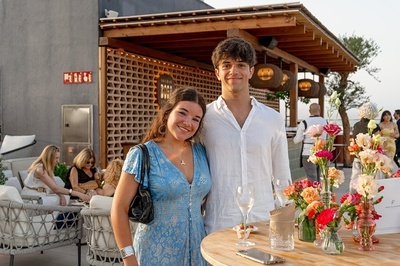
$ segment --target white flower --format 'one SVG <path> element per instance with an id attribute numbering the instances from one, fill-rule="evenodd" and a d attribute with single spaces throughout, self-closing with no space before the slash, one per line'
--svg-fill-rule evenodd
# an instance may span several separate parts
<path id="1" fill-rule="evenodd" d="M 360 118 L 366 118 L 372 120 L 376 118 L 378 116 L 379 112 L 379 111 L 375 103 L 370 102 L 366 102 L 368 103 L 364 103 L 360 108 L 359 107 L 358 114 Z"/>
<path id="2" fill-rule="evenodd" d="M 377 128 L 377 126 L 374 120 L 370 120 L 367 126 L 368 128 L 373 130 L 373 129 Z"/>
<path id="3" fill-rule="evenodd" d="M 358 180 L 354 185 L 355 190 L 356 188 L 357 193 L 364 197 L 368 199 L 373 199 L 378 193 L 378 183 L 376 179 L 372 176 L 370 175 L 363 174 L 359 176 Z"/>

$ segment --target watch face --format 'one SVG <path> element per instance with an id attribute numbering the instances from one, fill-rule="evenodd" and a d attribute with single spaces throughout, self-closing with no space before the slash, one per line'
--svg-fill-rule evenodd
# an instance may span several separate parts
<path id="1" fill-rule="evenodd" d="M 122 257 L 125 257 L 126 256 L 126 252 L 125 249 L 121 249 L 121 253 Z"/>

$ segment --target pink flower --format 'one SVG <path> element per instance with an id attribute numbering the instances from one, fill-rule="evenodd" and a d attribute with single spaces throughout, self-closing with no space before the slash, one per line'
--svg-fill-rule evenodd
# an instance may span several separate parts
<path id="1" fill-rule="evenodd" d="M 323 125 L 323 129 L 327 134 L 331 135 L 336 136 L 343 130 L 336 124 L 328 124 L 324 126 Z"/>
<path id="2" fill-rule="evenodd" d="M 331 160 L 333 159 L 333 155 L 332 152 L 331 152 L 327 150 L 322 150 L 317 152 L 316 151 L 315 156 L 321 158 L 325 158 L 330 161 Z"/>
<path id="3" fill-rule="evenodd" d="M 323 130 L 323 126 L 321 125 L 313 125 L 309 127 L 305 133 L 308 136 L 312 138 L 316 138 L 322 135 L 324 131 Z"/>

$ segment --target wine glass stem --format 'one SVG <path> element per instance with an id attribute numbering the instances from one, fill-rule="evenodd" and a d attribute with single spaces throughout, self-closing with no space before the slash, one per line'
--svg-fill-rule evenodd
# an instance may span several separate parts
<path id="1" fill-rule="evenodd" d="M 247 228 L 247 220 L 248 214 L 243 214 L 243 220 L 244 232 L 243 241 L 244 243 L 247 239 L 247 234 L 246 230 Z"/>

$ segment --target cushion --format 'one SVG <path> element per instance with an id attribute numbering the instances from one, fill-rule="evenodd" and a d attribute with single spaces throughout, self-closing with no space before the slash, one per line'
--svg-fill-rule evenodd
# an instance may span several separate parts
<path id="1" fill-rule="evenodd" d="M 12 178 L 13 176 L 12 170 L 3 170 L 4 175 L 8 178 Z"/>
<path id="2" fill-rule="evenodd" d="M 28 171 L 26 170 L 22 170 L 18 171 L 18 176 L 21 183 L 21 186 L 24 187 L 24 182 L 28 175 Z"/>
<path id="3" fill-rule="evenodd" d="M 111 210 L 112 203 L 113 199 L 113 197 L 110 197 L 98 195 L 93 195 L 90 201 L 90 208 L 93 208 L 105 210 Z"/>
<path id="4" fill-rule="evenodd" d="M 8 179 L 5 183 L 5 185 L 15 187 L 18 191 L 20 194 L 22 190 L 22 188 L 18 178 L 16 177 L 8 177 Z"/>
<path id="5" fill-rule="evenodd" d="M 41 199 L 42 199 L 42 203 L 40 204 L 47 205 L 56 205 L 56 206 L 60 205 L 60 197 L 58 195 L 54 194 L 49 194 L 47 195 L 40 195 Z M 66 205 L 69 205 L 70 197 L 69 195 L 64 195 L 66 199 Z"/>
<path id="6" fill-rule="evenodd" d="M 0 187 L 0 200 L 7 201 L 14 201 L 19 203 L 23 203 L 23 201 L 18 190 L 14 186 L 2 185 Z"/>

